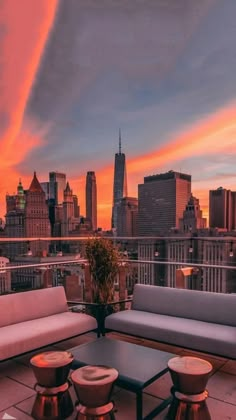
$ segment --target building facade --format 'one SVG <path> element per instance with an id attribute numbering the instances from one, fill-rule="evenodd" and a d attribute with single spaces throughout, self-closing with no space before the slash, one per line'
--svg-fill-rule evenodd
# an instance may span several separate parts
<path id="1" fill-rule="evenodd" d="M 66 176 L 64 173 L 56 172 L 50 172 L 49 175 L 49 185 L 50 195 L 50 199 L 54 200 L 56 206 L 63 203 L 64 195 L 64 191 L 66 187 Z"/>
<path id="2" fill-rule="evenodd" d="M 6 195 L 6 209 L 7 211 L 5 217 L 6 222 L 5 227 L 5 231 L 6 237 L 13 238 L 20 238 L 25 236 L 25 205 L 26 197 L 24 189 L 20 179 L 17 189 L 17 194 L 13 195 Z M 17 255 L 25 253 L 27 249 L 27 244 L 23 242 L 16 242 L 8 242 L 4 247 L 6 251 L 7 256 L 12 259 Z"/>
<path id="3" fill-rule="evenodd" d="M 235 270 L 217 267 L 217 265 L 225 266 L 229 265 L 235 265 L 236 246 L 235 242 L 230 240 L 231 238 L 209 238 L 211 237 L 199 240 L 199 247 L 198 252 L 199 256 L 202 255 L 202 263 L 210 267 L 202 267 L 202 290 L 207 291 L 222 293 L 236 293 L 236 274 Z"/>
<path id="4" fill-rule="evenodd" d="M 198 199 L 191 194 L 190 198 L 187 204 L 183 214 L 183 218 L 181 219 L 180 220 L 180 225 L 179 227 L 181 232 L 186 233 L 190 232 L 195 234 L 198 230 L 202 229 L 206 229 L 207 225 L 207 221 L 206 218 L 203 218 L 201 209 L 200 208 L 199 199 Z"/>
<path id="5" fill-rule="evenodd" d="M 137 236 L 138 234 L 138 199 L 133 197 L 125 197 L 120 200 L 120 202 L 117 207 L 117 236 L 124 237 L 130 237 Z"/>
<path id="6" fill-rule="evenodd" d="M 226 189 L 219 187 L 218 189 L 209 191 L 209 228 L 217 228 L 224 229 L 230 231 L 236 229 L 236 193 Z"/>
<path id="7" fill-rule="evenodd" d="M 180 220 L 183 216 L 183 213 L 190 198 L 191 192 L 191 176 L 186 174 L 170 171 L 166 173 L 150 176 L 144 178 L 144 183 L 138 186 L 138 230 L 140 236 L 156 236 L 168 233 L 170 230 L 179 229 Z"/>
<path id="8" fill-rule="evenodd" d="M 51 230 L 49 218 L 49 213 L 48 208 L 45 197 L 45 194 L 38 180 L 35 172 L 30 186 L 26 193 L 25 218 L 25 236 L 28 238 L 32 237 L 37 238 L 51 237 Z M 48 243 L 43 241 L 35 241 L 30 244 L 31 251 L 33 255 L 43 252 L 48 251 Z"/>
<path id="9" fill-rule="evenodd" d="M 93 171 L 89 171 L 88 173 L 87 171 L 86 182 L 86 219 L 90 221 L 92 231 L 96 231 L 97 229 L 97 189 L 95 172 Z"/>
<path id="10" fill-rule="evenodd" d="M 116 233 L 117 229 L 117 210 L 121 199 L 128 196 L 127 183 L 126 162 L 126 158 L 124 153 L 122 153 L 121 148 L 121 133 L 119 130 L 119 152 L 115 154 L 114 178 L 113 187 L 113 196 L 112 219 L 112 228 Z"/>
<path id="11" fill-rule="evenodd" d="M 9 270 L 4 269 L 8 266 L 9 266 L 9 259 L 2 256 L 0 256 L 0 295 L 11 291 L 11 274 L 10 270 Z"/>

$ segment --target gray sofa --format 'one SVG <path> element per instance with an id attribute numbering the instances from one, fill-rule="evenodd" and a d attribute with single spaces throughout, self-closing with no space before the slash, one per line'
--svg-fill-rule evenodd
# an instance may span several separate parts
<path id="1" fill-rule="evenodd" d="M 220 355 L 236 359 L 236 295 L 225 294 L 197 291 L 145 285 L 135 285 L 132 306 L 130 310 L 115 313 L 108 316 L 105 321 L 105 329 L 138 336 L 179 346 Z"/>
<path id="2" fill-rule="evenodd" d="M 0 361 L 68 338 L 93 330 L 97 329 L 97 323 L 96 319 L 89 315 L 69 311 L 64 288 L 60 286 L 51 288 L 37 290 L 0 296 Z"/>

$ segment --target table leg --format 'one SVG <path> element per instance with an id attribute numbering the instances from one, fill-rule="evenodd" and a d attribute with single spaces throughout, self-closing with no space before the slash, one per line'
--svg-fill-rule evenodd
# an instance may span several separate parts
<path id="1" fill-rule="evenodd" d="M 136 393 L 136 420 L 142 420 L 143 408 L 142 394 L 142 390 Z"/>

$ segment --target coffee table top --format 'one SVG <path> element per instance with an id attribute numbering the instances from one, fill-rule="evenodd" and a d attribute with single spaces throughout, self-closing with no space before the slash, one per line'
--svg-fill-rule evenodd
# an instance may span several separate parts
<path id="1" fill-rule="evenodd" d="M 119 340 L 102 337 L 94 341 L 73 348 L 69 350 L 75 358 L 72 364 L 72 370 L 87 365 L 105 365 L 117 369 L 119 373 L 117 384 L 126 388 L 135 390 L 142 389 L 161 376 L 169 370 L 167 364 L 170 358 L 177 356 L 173 354 L 123 341 Z"/>

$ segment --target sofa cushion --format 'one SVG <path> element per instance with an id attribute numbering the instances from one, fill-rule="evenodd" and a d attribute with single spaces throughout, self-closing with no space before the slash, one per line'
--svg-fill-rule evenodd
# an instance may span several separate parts
<path id="1" fill-rule="evenodd" d="M 129 334 L 140 336 L 145 338 L 164 342 L 183 347 L 188 347 L 197 350 L 221 355 L 232 358 L 236 358 L 236 328 L 231 326 L 226 326 L 195 320 L 164 315 L 155 314 L 147 312 L 132 310 L 128 310 L 113 314 L 107 317 L 105 323 L 106 328 Z"/>
<path id="2" fill-rule="evenodd" d="M 236 295 L 208 292 L 162 287 L 136 284 L 134 290 L 132 309 L 172 316 L 192 319 L 231 326 L 236 326 Z"/>
<path id="3" fill-rule="evenodd" d="M 59 313 L 64 312 L 68 310 L 64 287 L 60 286 L 59 287 L 47 288 L 43 289 L 11 294 L 9 295 L 0 296 L 0 327 L 14 324 L 30 320 L 48 316 Z"/>
<path id="4" fill-rule="evenodd" d="M 97 323 L 94 317 L 85 314 L 77 313 L 66 312 L 54 315 L 53 315 L 39 319 L 37 319 L 3 327 L 1 328 L 0 343 L 0 361 L 10 357 L 42 347 L 61 340 L 93 330 L 97 328 Z"/>

